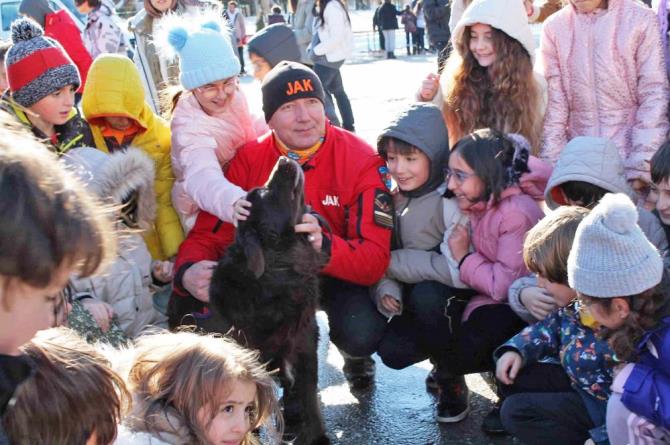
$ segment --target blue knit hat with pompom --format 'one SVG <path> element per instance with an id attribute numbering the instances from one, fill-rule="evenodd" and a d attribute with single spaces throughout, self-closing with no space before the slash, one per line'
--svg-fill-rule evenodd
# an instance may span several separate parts
<path id="1" fill-rule="evenodd" d="M 217 81 L 232 77 L 240 73 L 241 65 L 232 47 L 229 36 L 222 32 L 221 26 L 213 21 L 203 23 L 196 31 L 190 31 L 183 27 L 176 26 L 168 30 L 167 38 L 169 43 L 179 56 L 180 76 L 180 81 L 183 87 L 189 90 Z"/>

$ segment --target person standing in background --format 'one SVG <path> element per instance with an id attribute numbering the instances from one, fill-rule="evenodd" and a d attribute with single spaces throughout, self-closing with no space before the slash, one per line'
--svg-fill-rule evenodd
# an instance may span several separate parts
<path id="1" fill-rule="evenodd" d="M 406 41 L 406 45 L 407 55 L 416 54 L 417 52 L 417 44 L 416 37 L 417 27 L 416 25 L 417 19 L 411 9 L 411 7 L 408 3 L 402 13 L 401 22 L 404 27 Z"/>
<path id="2" fill-rule="evenodd" d="M 307 49 L 312 39 L 314 15 L 312 13 L 314 8 L 315 0 L 290 0 L 288 5 L 289 10 L 292 14 L 290 22 L 300 50 L 300 62 L 311 67 L 313 63 L 307 53 Z"/>
<path id="3" fill-rule="evenodd" d="M 374 13 L 373 18 L 373 32 L 376 30 L 378 33 L 380 49 L 382 52 L 385 51 L 385 40 L 379 16 L 380 9 L 383 4 L 384 3 L 380 0 L 379 4 Z"/>
<path id="4" fill-rule="evenodd" d="M 396 59 L 394 52 L 395 48 L 395 33 L 398 28 L 399 30 L 397 16 L 402 14 L 397 10 L 394 4 L 392 4 L 390 0 L 384 0 L 384 4 L 379 8 L 379 23 L 383 31 L 386 49 L 387 59 Z"/>
<path id="5" fill-rule="evenodd" d="M 425 0 L 423 4 L 423 10 L 425 17 L 426 27 L 431 48 L 434 48 L 438 56 L 438 73 L 441 73 L 445 62 L 449 52 L 447 48 L 450 40 L 451 34 L 449 26 L 449 21 L 451 13 L 450 0 Z"/>
<path id="6" fill-rule="evenodd" d="M 241 67 L 240 75 L 246 74 L 244 62 L 243 49 L 246 42 L 246 31 L 244 15 L 237 8 L 237 4 L 234 0 L 228 1 L 228 7 L 223 16 L 228 20 L 231 30 L 231 42 L 233 43 L 233 47 L 236 48 Z"/>
<path id="7" fill-rule="evenodd" d="M 273 13 L 268 16 L 268 25 L 270 25 L 280 23 L 284 24 L 286 23 L 286 19 L 284 17 L 282 13 L 281 7 L 275 4 L 272 8 L 272 12 Z"/>
<path id="8" fill-rule="evenodd" d="M 417 53 L 422 54 L 425 49 L 425 43 L 424 38 L 426 22 L 423 10 L 423 0 L 418 0 L 415 5 L 413 11 L 416 18 L 416 43 Z"/>

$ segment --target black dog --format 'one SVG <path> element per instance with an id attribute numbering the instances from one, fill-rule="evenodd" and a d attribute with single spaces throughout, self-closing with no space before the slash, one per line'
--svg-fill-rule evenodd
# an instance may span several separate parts
<path id="1" fill-rule="evenodd" d="M 312 248 L 305 235 L 296 233 L 294 228 L 307 210 L 304 201 L 304 176 L 300 165 L 285 157 L 280 157 L 266 186 L 249 191 L 246 199 L 253 204 L 248 220 L 239 222 L 235 240 L 215 269 L 210 288 L 210 305 L 220 332 L 228 332 L 244 346 L 259 350 L 271 369 L 279 368 L 281 382 L 284 389 L 283 404 L 287 439 L 295 439 L 295 444 L 306 445 L 331 443 L 325 433 L 317 396 L 317 354 L 318 332 L 315 315 L 318 302 L 318 274 L 325 261 L 323 255 Z"/>

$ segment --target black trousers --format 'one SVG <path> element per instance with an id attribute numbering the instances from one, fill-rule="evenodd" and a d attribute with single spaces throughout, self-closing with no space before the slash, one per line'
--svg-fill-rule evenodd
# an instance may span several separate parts
<path id="1" fill-rule="evenodd" d="M 330 339 L 340 350 L 353 357 L 369 356 L 375 352 L 387 328 L 387 321 L 379 312 L 370 297 L 368 287 L 358 285 L 335 279 L 323 277 L 321 291 L 321 308 L 327 313 L 330 331 Z"/>

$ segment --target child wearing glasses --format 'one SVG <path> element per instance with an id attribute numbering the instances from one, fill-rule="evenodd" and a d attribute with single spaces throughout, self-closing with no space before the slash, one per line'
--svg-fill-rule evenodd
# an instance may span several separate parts
<path id="1" fill-rule="evenodd" d="M 569 281 L 596 321 L 602 326 L 600 334 L 607 341 L 616 355 L 618 363 L 612 388 L 612 395 L 607 406 L 607 430 L 611 445 L 666 444 L 670 442 L 670 413 L 667 408 L 670 397 L 670 322 L 668 307 L 668 281 L 664 277 L 663 262 L 658 252 L 635 223 L 637 211 L 629 197 L 622 194 L 610 194 L 605 196 L 591 214 L 580 225 L 568 262 Z"/>
<path id="2" fill-rule="evenodd" d="M 454 396 L 443 400 L 445 411 L 458 412 L 468 408 L 468 392 L 464 377 L 467 373 L 492 371 L 491 355 L 496 346 L 520 330 L 525 324 L 512 310 L 507 303 L 508 288 L 515 279 L 528 274 L 521 255 L 524 236 L 544 215 L 537 201 L 542 199 L 545 186 L 551 170 L 549 166 L 529 155 L 530 149 L 528 142 L 520 135 L 504 135 L 492 129 L 482 129 L 462 138 L 454 147 L 449 158 L 449 168 L 447 172 L 447 188 L 461 211 L 469 217 L 469 225 L 456 225 L 447 242 L 450 251 L 460 270 L 460 280 L 478 293 L 468 303 L 464 311 L 457 341 L 448 355 L 450 378 L 449 393 Z"/>
<path id="3" fill-rule="evenodd" d="M 112 229 L 102 210 L 84 191 L 82 185 L 62 168 L 55 156 L 22 129 L 12 128 L 10 116 L 0 113 L 0 209 L 4 221 L 0 227 L 0 380 L 5 383 L 0 387 L 0 417 L 3 416 L 14 391 L 21 382 L 30 375 L 33 365 L 19 350 L 20 346 L 30 340 L 37 331 L 54 326 L 67 308 L 67 302 L 63 301 L 63 291 L 72 272 L 84 277 L 95 273 L 114 251 L 111 235 Z M 4 432 L 0 426 L 0 443 L 4 438 Z"/>
<path id="4" fill-rule="evenodd" d="M 178 216 L 172 205 L 171 194 L 174 181 L 170 157 L 171 137 L 169 124 L 153 112 L 145 100 L 144 91 L 138 70 L 131 60 L 125 56 L 114 54 L 103 54 L 98 57 L 90 67 L 87 83 L 83 93 L 82 104 L 83 113 L 91 128 L 96 147 L 106 153 L 112 153 L 132 147 L 136 147 L 148 155 L 154 163 L 155 177 L 153 181 L 156 203 L 156 212 L 155 219 L 148 222 L 144 237 L 153 258 L 159 260 L 165 260 L 175 256 L 184 236 Z"/>
<path id="5" fill-rule="evenodd" d="M 172 127 L 172 165 L 176 180 L 172 193 L 173 202 L 186 233 L 190 230 L 200 209 L 210 213 L 227 222 L 233 222 L 233 203 L 246 196 L 245 191 L 229 182 L 224 175 L 224 168 L 234 156 L 238 148 L 266 132 L 268 128 L 265 122 L 251 115 L 246 98 L 239 87 L 237 77 L 240 72 L 240 64 L 228 36 L 222 30 L 219 22 L 209 21 L 205 15 L 192 18 L 189 29 L 176 22 L 166 24 L 167 40 L 171 49 L 179 55 L 180 80 L 183 91 L 173 97 Z M 211 20 L 219 18 L 212 12 Z"/>
<path id="6" fill-rule="evenodd" d="M 597 444 L 604 439 L 605 405 L 610 394 L 614 361 L 614 354 L 606 341 L 600 338 L 590 315 L 573 300 L 577 295 L 569 279 L 572 266 L 568 258 L 574 251 L 581 227 L 589 217 L 589 210 L 580 207 L 566 206 L 557 210 L 545 218 L 530 231 L 524 245 L 524 260 L 530 270 L 536 273 L 538 284 L 550 293 L 557 310 L 513 337 L 496 350 L 494 355 L 497 359 L 496 376 L 503 385 L 500 390 L 505 397 L 500 413 L 504 429 L 526 443 L 581 444 L 591 437 Z"/>
<path id="7" fill-rule="evenodd" d="M 90 342 L 103 341 L 118 346 L 137 336 L 149 325 L 166 327 L 166 317 L 154 308 L 153 294 L 172 279 L 172 262 L 153 261 L 140 231 L 151 226 L 156 206 L 153 190 L 154 162 L 139 149 L 132 148 L 107 154 L 90 146 L 71 150 L 61 158 L 73 172 L 77 174 L 90 192 L 117 210 L 117 217 L 115 228 L 119 233 L 117 246 L 118 254 L 102 274 L 92 277 L 72 279 L 71 285 L 74 295 L 73 309 L 68 319 L 70 326 Z"/>
<path id="8" fill-rule="evenodd" d="M 389 325 L 377 351 L 383 362 L 391 368 L 401 369 L 429 358 L 436 365 L 426 384 L 439 389 L 444 382 L 441 376 L 445 340 L 451 337 L 461 315 L 465 298 L 469 293 L 460 280 L 456 261 L 452 257 L 446 241 L 455 225 L 466 221 L 453 199 L 444 198 L 445 187 L 443 169 L 448 157 L 448 134 L 439 108 L 431 104 L 413 104 L 396 116 L 378 138 L 378 152 L 388 165 L 383 172 L 390 174 L 396 185 L 393 197 L 395 209 L 391 261 L 384 277 L 374 288 L 373 297 L 380 312 L 389 319 Z M 437 413 L 437 420 L 456 422 L 466 415 L 460 411 L 456 416 Z"/>

